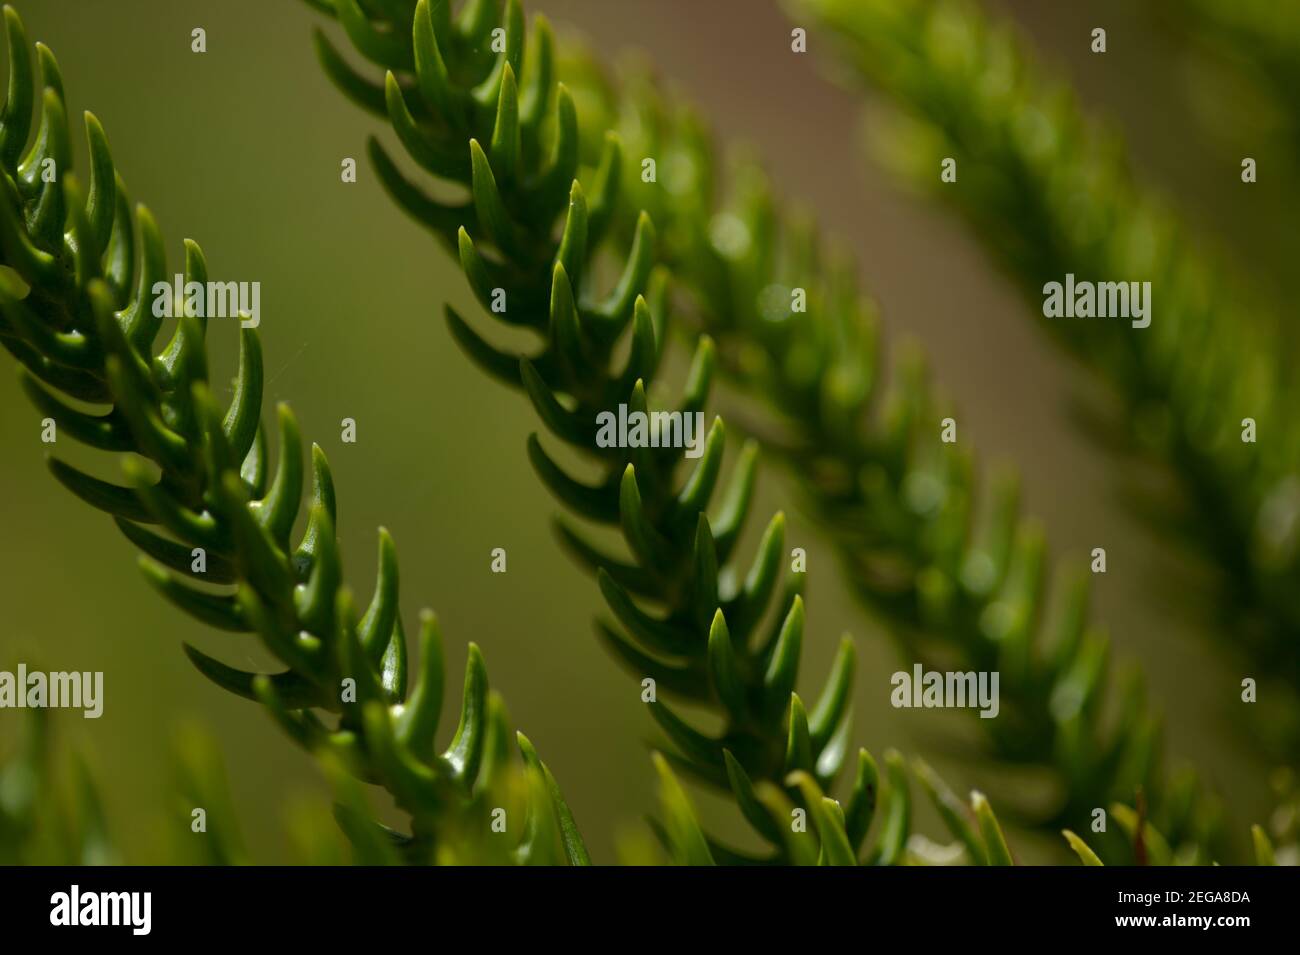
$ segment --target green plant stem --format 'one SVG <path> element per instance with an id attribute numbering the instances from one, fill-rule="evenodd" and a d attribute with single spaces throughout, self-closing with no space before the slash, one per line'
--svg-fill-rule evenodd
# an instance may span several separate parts
<path id="1" fill-rule="evenodd" d="M 262 357 L 256 333 L 243 329 L 237 387 L 227 408 L 219 407 L 210 388 L 204 342 L 207 320 L 186 313 L 161 351 L 152 351 L 164 320 L 155 315 L 153 285 L 169 279 L 162 235 L 145 207 L 132 209 L 97 119 L 85 116 L 92 170 L 88 195 L 74 179 L 62 80 L 50 50 L 37 45 L 43 103 L 36 140 L 26 153 L 35 96 L 23 26 L 14 10 L 4 7 L 10 62 L 9 99 L 0 118 L 0 265 L 0 341 L 22 363 L 22 387 L 56 427 L 56 436 L 122 455 L 129 485 L 112 484 L 50 457 L 54 476 L 82 500 L 113 515 L 125 535 L 147 555 L 140 560 L 147 580 L 184 612 L 224 630 L 255 634 L 286 669 L 270 675 L 237 671 L 188 645 L 185 651 L 203 674 L 230 692 L 264 703 L 287 733 L 306 749 L 326 755 L 361 780 L 385 787 L 410 817 L 410 833 L 391 832 L 352 808 L 342 820 L 355 843 L 372 846 L 368 860 L 586 862 L 585 850 L 553 782 L 523 737 L 524 768 L 512 768 L 504 704 L 488 686 L 482 655 L 471 644 L 459 727 L 446 752 L 434 752 L 444 679 L 440 635 L 432 614 L 422 616 L 418 674 L 408 682 L 407 649 L 398 609 L 398 568 L 392 539 L 381 529 L 376 593 L 364 614 L 358 615 L 340 569 L 334 484 L 323 452 L 312 448 L 312 492 L 305 531 L 294 547 L 290 542 L 303 491 L 303 452 L 296 421 L 286 405 L 278 408 L 279 460 L 274 469 L 261 423 Z M 186 242 L 185 280 L 204 283 L 209 273 L 199 246 Z M 507 818 L 523 820 L 500 838 L 489 831 L 491 809 L 509 806 Z"/>
<path id="2" fill-rule="evenodd" d="M 1092 811 L 1144 788 L 1184 858 L 1218 858 L 1218 808 L 1188 771 L 1167 780 L 1160 764 L 1159 723 L 1135 674 L 1117 691 L 1109 674 L 1109 640 L 1088 615 L 1088 574 L 1072 567 L 1055 572 L 1058 613 L 1048 620 L 1046 541 L 1038 524 L 1020 518 L 1015 476 L 982 477 L 966 444 L 940 441 L 941 419 L 950 412 L 933 394 L 922 358 L 913 347 L 902 352 L 885 393 L 877 307 L 859 290 L 850 257 L 821 238 L 809 216 L 783 209 L 758 166 L 749 160 L 721 170 L 713 136 L 688 105 L 661 97 L 652 78 L 635 73 L 616 86 L 586 51 L 572 47 L 562 61 L 563 74 L 592 108 L 582 132 L 589 141 L 613 127 L 624 137 L 627 188 L 617 216 L 625 232 L 636 209 L 648 209 L 661 224 L 661 250 L 685 289 L 687 330 L 708 333 L 718 344 L 719 368 L 730 381 L 766 404 L 777 417 L 761 429 L 767 446 L 784 459 L 810 510 L 834 542 L 855 593 L 888 622 L 908 665 L 956 659 L 960 669 L 1000 670 L 1002 711 L 996 720 L 980 720 L 995 761 L 1047 770 L 1053 783 L 1052 802 L 1016 806 L 1024 821 L 1047 828 L 1088 825 Z M 672 157 L 673 179 L 643 184 L 637 174 L 642 157 Z M 1117 838 L 1108 848 L 1113 862 L 1125 858 L 1130 848 Z M 794 291 L 806 293 L 806 310 L 795 309 Z"/>
<path id="3" fill-rule="evenodd" d="M 539 16 L 529 45 L 520 4 L 468 3 L 455 18 L 446 0 L 360 4 L 336 0 L 337 17 L 357 51 L 387 70 L 382 85 L 355 71 L 322 32 L 316 35 L 318 53 L 330 78 L 355 102 L 388 120 L 412 159 L 437 181 L 459 183 L 470 196 L 460 205 L 439 201 L 410 179 L 376 140 L 369 149 L 375 168 L 392 197 L 457 253 L 478 300 L 498 322 L 531 332 L 541 345 L 523 359 L 490 343 L 450 307 L 446 316 L 456 342 L 490 375 L 526 393 L 556 442 L 585 459 L 594 480 L 574 477 L 535 435 L 528 454 L 542 481 L 575 516 L 621 530 L 629 556 L 613 555 L 566 521 L 559 535 L 578 562 L 594 572 L 617 626 L 601 621 L 598 631 L 608 647 L 640 680 L 651 714 L 674 746 L 659 762 L 666 810 L 659 832 L 680 862 L 902 861 L 910 817 L 907 777 L 900 757 L 889 756 L 882 829 L 872 848 L 863 849 L 876 806 L 876 764 L 864 749 L 844 808 L 826 798 L 847 758 L 854 645 L 845 639 L 817 704 L 807 709 L 795 690 L 805 625 L 799 573 L 780 586 L 785 555 L 783 515 L 773 516 L 746 571 L 733 557 L 749 508 L 756 471 L 756 448 L 741 448 L 726 493 L 717 496 L 726 440 L 722 420 L 714 418 L 697 465 L 683 476 L 681 448 L 606 447 L 597 439 L 600 414 L 670 410 L 692 415 L 705 409 L 717 356 L 710 338 L 699 339 L 682 396 L 659 398 L 659 366 L 668 342 L 669 311 L 650 218 L 637 215 L 625 241 L 606 241 L 626 183 L 619 137 L 611 135 L 582 147 L 574 98 L 555 78 L 555 51 L 549 25 Z M 728 793 L 765 847 L 755 854 L 703 838 L 669 766 Z M 722 724 L 715 733 L 701 732 L 657 696 L 660 692 L 708 709 Z M 793 812 L 812 817 L 805 833 L 791 833 Z"/>

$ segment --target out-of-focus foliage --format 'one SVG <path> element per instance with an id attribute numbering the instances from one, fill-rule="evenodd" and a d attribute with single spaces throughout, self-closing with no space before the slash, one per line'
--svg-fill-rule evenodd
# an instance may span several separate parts
<path id="1" fill-rule="evenodd" d="M 793 8 L 822 24 L 838 40 L 847 62 L 901 106 L 908 119 L 887 149 L 894 165 L 919 187 L 955 208 L 999 262 L 1018 281 L 1035 315 L 1042 311 L 1045 282 L 1064 282 L 1068 272 L 1085 281 L 1150 281 L 1154 292 L 1150 328 L 1133 329 L 1125 319 L 1046 320 L 1053 337 L 1109 380 L 1125 404 L 1123 417 L 1134 442 L 1167 462 L 1187 491 L 1182 509 L 1151 499 L 1147 511 L 1164 515 L 1221 567 L 1226 593 L 1222 628 L 1234 652 L 1250 657 L 1255 675 L 1300 690 L 1300 423 L 1296 420 L 1297 379 L 1274 312 L 1224 267 L 1168 206 L 1134 180 L 1119 139 L 1085 117 L 1072 90 L 1041 68 L 1011 25 L 991 20 L 966 0 L 798 0 Z M 1270 707 L 1257 732 L 1286 747 L 1300 746 L 1300 707 Z M 939 170 L 945 156 L 957 159 L 958 184 L 941 184 Z M 1257 441 L 1241 440 L 1246 418 L 1255 421 Z"/>
<path id="2" fill-rule="evenodd" d="M 14 716 L 21 733 L 0 747 L 0 865 L 116 865 L 133 860 L 114 843 L 97 783 L 85 760 L 51 732 L 56 719 L 47 709 L 30 709 Z M 251 861 L 240 836 L 229 793 L 224 764 L 212 735 L 197 726 L 187 726 L 177 737 L 174 752 L 176 782 L 175 813 L 160 822 L 173 837 L 167 840 L 167 858 L 174 864 L 236 865 Z M 299 860 L 309 864 L 341 864 L 352 859 L 329 812 L 320 815 L 317 803 L 302 803 L 289 817 Z"/>
<path id="3" fill-rule="evenodd" d="M 1300 5 L 1274 0 L 1170 0 L 1156 6 L 1161 23 L 1181 37 L 1192 55 L 1188 71 L 1193 97 L 1206 127 L 1232 142 L 1250 142 L 1267 155 L 1289 164 L 1293 173 L 1300 165 Z"/>
<path id="4" fill-rule="evenodd" d="M 1271 783 L 1279 804 L 1267 826 L 1251 825 L 1250 836 L 1254 864 L 1262 866 L 1286 865 L 1293 866 L 1300 865 L 1300 791 L 1296 787 L 1294 771 L 1278 770 Z M 1164 834 L 1144 818 L 1144 808 L 1117 803 L 1110 806 L 1110 815 L 1132 847 L 1134 859 L 1141 865 L 1174 865 L 1195 864 L 1204 860 L 1179 853 Z M 1063 834 L 1083 865 L 1103 865 L 1086 841 L 1070 830 L 1065 830 Z"/>
<path id="5" fill-rule="evenodd" d="M 1300 786 L 1295 769 L 1281 768 L 1273 772 L 1270 783 L 1277 806 L 1266 825 L 1252 827 L 1257 859 L 1264 865 L 1270 860 L 1279 865 L 1300 866 Z"/>
<path id="6" fill-rule="evenodd" d="M 177 771 L 177 831 L 182 832 L 180 855 L 191 857 L 198 864 L 221 865 L 245 865 L 249 860 L 231 801 L 224 764 L 214 739 L 198 726 L 185 726 L 178 735 L 175 747 Z"/>
<path id="7" fill-rule="evenodd" d="M 55 756 L 61 749 L 54 745 L 49 711 L 35 708 L 9 717 L 10 724 L 19 723 L 18 737 L 0 741 L 0 865 L 108 865 L 122 862 L 109 835 L 100 798 L 90 770 L 79 754 L 72 753 L 64 760 Z"/>

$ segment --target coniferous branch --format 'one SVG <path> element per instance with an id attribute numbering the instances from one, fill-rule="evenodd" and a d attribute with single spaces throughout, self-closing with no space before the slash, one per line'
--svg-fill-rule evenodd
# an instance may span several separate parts
<path id="1" fill-rule="evenodd" d="M 661 250 L 692 296 L 685 310 L 692 329 L 707 331 L 719 343 L 719 369 L 746 392 L 767 399 L 781 427 L 765 430 L 765 442 L 788 462 L 813 514 L 834 540 L 856 594 L 888 619 L 908 662 L 954 660 L 966 669 L 1000 670 L 1003 710 L 997 720 L 979 720 L 1000 762 L 1049 769 L 1058 796 L 1051 809 L 1022 808 L 1028 821 L 1052 828 L 1084 824 L 1094 810 L 1145 788 L 1157 818 L 1178 842 L 1182 858 L 1218 856 L 1218 804 L 1205 796 L 1191 771 L 1164 778 L 1158 722 L 1134 673 L 1118 688 L 1109 674 L 1109 640 L 1087 614 L 1088 574 L 1072 567 L 1056 571 L 1057 616 L 1047 620 L 1046 545 L 1040 526 L 1020 517 L 1014 475 L 989 479 L 978 474 L 966 442 L 953 445 L 938 440 L 946 406 L 933 395 L 920 355 L 910 349 L 898 360 L 887 395 L 880 384 L 883 359 L 875 305 L 859 289 L 847 254 L 821 240 L 810 217 L 782 209 L 761 170 L 750 161 L 722 172 L 710 132 L 687 105 L 663 100 L 649 76 L 627 77 L 621 87 L 610 82 L 590 55 L 573 48 L 563 64 L 565 78 L 605 113 L 588 112 L 587 138 L 614 127 L 623 135 L 627 185 L 618 215 L 625 230 L 635 209 L 648 209 L 661 224 Z M 659 184 L 640 183 L 640 157 L 673 157 L 673 180 Z M 1118 860 L 1129 850 L 1117 840 L 1109 847 Z"/>
<path id="2" fill-rule="evenodd" d="M 422 616 L 418 673 L 409 687 L 405 639 L 398 611 L 398 567 L 391 537 L 381 530 L 378 583 L 366 613 L 358 617 L 343 577 L 335 532 L 335 489 L 325 455 L 313 445 L 310 517 L 296 547 L 290 542 L 302 495 L 303 453 L 296 421 L 286 405 L 278 409 L 279 459 L 275 469 L 261 424 L 262 360 L 256 333 L 243 329 L 238 378 L 229 406 L 220 408 L 209 384 L 204 321 L 175 302 L 180 319 L 170 340 L 156 355 L 152 349 L 162 326 L 151 289 L 168 278 L 163 239 L 147 208 L 132 209 L 97 119 L 85 115 L 92 169 L 88 194 L 74 178 L 62 81 L 52 52 L 37 44 L 42 106 L 37 136 L 25 152 L 34 116 L 31 65 L 21 21 L 6 5 L 10 93 L 0 118 L 0 265 L 0 341 L 21 362 L 23 389 L 60 434 L 100 450 L 122 453 L 130 485 L 111 484 L 51 457 L 54 476 L 82 500 L 112 515 L 126 536 L 146 554 L 140 563 L 149 582 L 189 615 L 223 630 L 255 634 L 286 669 L 274 675 L 240 672 L 187 645 L 186 653 L 204 675 L 232 693 L 263 702 L 294 741 L 310 751 L 328 754 L 359 779 L 385 787 L 411 819 L 411 833 L 390 832 L 368 818 L 344 820 L 350 836 L 390 842 L 405 861 L 586 862 L 586 851 L 554 781 L 521 734 L 522 774 L 512 765 L 504 704 L 489 687 L 481 653 L 470 645 L 460 723 L 446 751 L 434 750 L 444 686 L 441 638 L 432 614 Z M 205 284 L 208 266 L 197 244 L 186 242 L 185 280 Z M 489 830 L 492 809 L 508 807 L 510 837 L 498 838 Z"/>
<path id="3" fill-rule="evenodd" d="M 559 524 L 561 538 L 580 564 L 594 571 L 617 627 L 601 621 L 598 630 L 608 648 L 642 680 L 652 715 L 675 747 L 656 759 L 663 786 L 662 838 L 677 862 L 858 862 L 875 812 L 878 772 L 872 756 L 860 749 L 850 793 L 844 806 L 826 796 L 847 758 L 854 651 L 845 639 L 817 705 L 808 710 L 794 690 L 805 624 L 798 573 L 780 590 L 785 520 L 778 513 L 768 525 L 747 573 L 732 559 L 751 501 L 757 461 L 752 443 L 741 449 L 727 492 L 715 502 L 726 437 L 716 417 L 693 472 L 679 478 L 681 448 L 602 446 L 597 435 L 600 416 L 625 406 L 629 415 L 674 405 L 649 398 L 668 339 L 667 277 L 658 266 L 652 220 L 636 215 L 627 243 L 606 241 L 620 206 L 624 159 L 617 135 L 583 150 L 574 100 L 556 77 L 551 27 L 539 16 L 529 44 L 520 4 L 470 1 L 454 16 L 447 0 L 382 0 L 362 6 L 354 0 L 334 0 L 335 13 L 356 50 L 387 71 L 381 84 L 355 71 L 322 32 L 316 33 L 317 51 L 328 76 L 356 103 L 388 120 L 410 157 L 439 183 L 459 183 L 468 194 L 459 204 L 435 199 L 405 175 L 377 140 L 369 146 L 374 166 L 393 199 L 456 252 L 482 307 L 508 326 L 532 332 L 542 347 L 523 359 L 490 344 L 450 307 L 447 322 L 460 347 L 490 375 L 526 393 L 553 437 L 596 464 L 595 482 L 573 478 L 534 435 L 527 452 L 543 483 L 576 516 L 621 530 L 632 559 L 611 555 L 566 521 Z M 730 793 L 744 818 L 769 847 L 758 857 L 705 838 L 671 767 Z M 900 756 L 887 756 L 883 824 L 867 861 L 891 864 L 903 860 L 911 822 L 907 772 Z M 684 415 L 703 414 L 716 361 L 713 342 L 704 336 L 696 347 L 685 389 L 674 408 Z M 715 736 L 699 731 L 654 695 L 659 691 L 711 709 L 723 722 Z M 944 817 L 976 863 L 999 858 L 960 811 Z M 608 259 L 623 262 L 621 276 L 607 289 L 601 266 Z M 811 817 L 807 832 L 792 831 L 791 818 L 799 810 Z M 971 817 L 993 819 L 979 802 Z"/>
<path id="4" fill-rule="evenodd" d="M 1222 569 L 1228 600 L 1224 621 L 1234 647 L 1257 666 L 1255 673 L 1300 690 L 1300 430 L 1294 419 L 1297 391 L 1273 312 L 1206 253 L 1172 211 L 1134 180 L 1118 141 L 1085 117 L 1070 89 L 1051 79 L 1014 32 L 964 2 L 802 0 L 796 6 L 839 35 L 852 66 L 902 106 L 915 126 L 907 148 L 897 151 L 897 163 L 917 185 L 954 207 L 1020 286 L 1036 313 L 1042 313 L 1046 282 L 1064 282 L 1068 273 L 1089 281 L 1151 279 L 1151 327 L 1131 330 L 1127 322 L 1048 320 L 1054 338 L 1109 380 L 1120 394 L 1134 440 L 1169 464 L 1189 494 L 1182 524 Z M 957 160 L 958 183 L 940 184 L 940 162 L 948 156 Z M 1290 746 L 1300 745 L 1300 715 L 1276 733 Z"/>

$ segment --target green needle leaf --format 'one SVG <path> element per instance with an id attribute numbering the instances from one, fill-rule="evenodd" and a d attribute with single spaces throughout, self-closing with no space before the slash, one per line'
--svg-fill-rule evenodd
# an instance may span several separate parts
<path id="1" fill-rule="evenodd" d="M 1086 866 L 1102 866 L 1103 864 L 1100 859 L 1079 836 L 1067 829 L 1062 833 L 1073 851 L 1077 854 L 1082 863 Z"/>
<path id="2" fill-rule="evenodd" d="M 444 756 L 461 778 L 471 780 L 475 779 L 483 754 L 487 700 L 487 675 L 482 655 L 476 644 L 470 643 L 467 663 L 460 721 L 450 746 Z"/>
<path id="3" fill-rule="evenodd" d="M 976 817 L 984 842 L 989 864 L 995 866 L 1009 866 L 1014 864 L 996 817 L 983 793 L 976 791 L 971 793 L 971 805 Z"/>
<path id="4" fill-rule="evenodd" d="M 713 857 L 685 793 L 662 755 L 655 753 L 651 755 L 660 781 L 660 800 L 665 819 L 665 828 L 668 835 L 669 849 L 679 865 L 714 865 Z"/>

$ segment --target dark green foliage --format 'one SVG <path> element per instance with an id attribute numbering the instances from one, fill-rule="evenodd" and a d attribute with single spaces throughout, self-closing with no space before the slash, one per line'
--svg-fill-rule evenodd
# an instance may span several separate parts
<path id="1" fill-rule="evenodd" d="M 846 638 L 815 706 L 806 707 L 795 690 L 804 626 L 799 574 L 781 586 L 784 519 L 774 516 L 750 561 L 736 557 L 758 466 L 752 441 L 724 468 L 725 429 L 715 418 L 702 458 L 684 474 L 677 451 L 596 447 L 596 414 L 617 409 L 703 411 L 715 373 L 770 401 L 788 429 L 760 434 L 794 469 L 814 513 L 831 532 L 858 592 L 893 624 L 907 659 L 1002 672 L 1003 718 L 985 723 L 996 759 L 1052 769 L 1061 800 L 1049 808 L 1023 806 L 1035 823 L 1084 827 L 1091 807 L 1109 805 L 1119 833 L 1098 850 L 1109 861 L 1206 861 L 1215 857 L 1215 812 L 1190 776 L 1169 783 L 1159 765 L 1158 725 L 1134 680 L 1108 713 L 1107 641 L 1088 621 L 1084 575 L 1063 576 L 1060 619 L 1047 621 L 1043 532 L 1018 516 L 1014 483 L 980 492 L 971 455 L 937 442 L 939 403 L 917 358 L 905 358 L 884 395 L 874 314 L 842 256 L 823 257 L 812 224 L 785 215 L 753 166 L 739 167 L 725 191 L 704 125 L 645 86 L 613 87 L 584 53 L 560 57 L 541 18 L 528 41 L 519 4 L 472 0 L 454 16 L 447 0 L 308 0 L 338 18 L 358 52 L 389 71 L 381 84 L 355 71 L 321 34 L 317 46 L 327 73 L 353 101 L 388 120 L 410 157 L 439 184 L 428 194 L 375 142 L 371 158 L 392 196 L 458 255 L 477 298 L 503 324 L 540 342 L 524 359 L 449 309 L 451 333 L 483 369 L 526 394 L 551 435 L 529 440 L 528 454 L 543 483 L 595 532 L 564 520 L 559 534 L 578 562 L 594 571 L 614 621 L 599 623 L 600 637 L 638 678 L 653 677 L 659 691 L 707 713 L 714 730 L 704 734 L 661 700 L 650 705 L 672 748 L 654 759 L 662 790 L 656 830 L 674 862 L 896 863 L 937 860 L 912 833 L 909 775 L 920 783 L 969 862 L 1004 865 L 1013 859 L 986 799 L 959 800 L 924 764 L 848 752 L 854 647 Z M 261 358 L 255 335 L 244 331 L 238 385 L 229 407 L 218 407 L 208 390 L 203 321 L 185 317 L 159 352 L 149 289 L 168 274 L 160 235 L 145 209 L 131 210 L 99 124 L 87 118 L 92 171 L 87 195 L 73 181 L 61 85 L 52 55 L 37 47 L 44 93 L 36 144 L 26 149 L 34 111 L 29 62 L 17 19 L 10 10 L 11 93 L 0 121 L 0 164 L 7 174 L 0 210 L 0 340 L 24 364 L 23 388 L 66 437 L 127 457 L 128 486 L 109 484 L 54 459 L 54 474 L 87 502 L 108 511 L 142 552 L 146 578 L 191 615 L 222 630 L 255 634 L 286 668 L 279 674 L 243 673 L 187 646 L 195 665 L 223 688 L 264 702 L 287 732 L 322 759 L 338 796 L 337 818 L 361 862 L 588 861 L 553 777 L 521 735 L 522 767 L 512 761 L 504 710 L 471 646 L 460 728 L 443 754 L 434 748 L 444 678 L 435 622 L 423 618 L 418 673 L 409 692 L 394 546 L 381 530 L 379 580 L 367 612 L 354 611 L 339 563 L 334 486 L 317 448 L 305 532 L 295 537 L 305 463 L 292 415 L 280 408 L 277 461 L 261 426 Z M 673 769 L 726 791 L 765 849 L 740 853 L 707 837 Z M 674 329 L 696 340 L 686 387 L 671 394 L 658 373 Z M 360 783 L 380 783 L 412 817 L 409 834 L 376 824 Z M 208 764 L 200 760 L 184 771 L 188 802 L 220 799 Z M 206 848 L 210 861 L 243 861 L 228 813 Z M 1288 849 L 1275 828 L 1253 832 L 1259 862 Z M 0 819 L 0 851 L 23 840 L 22 816 Z M 488 836 L 488 811 L 507 806 L 510 836 Z M 186 278 L 206 279 L 203 254 L 187 244 Z M 622 532 L 626 555 L 599 543 L 600 525 Z M 641 183 L 641 157 L 658 158 L 660 182 Z M 45 157 L 58 159 L 58 183 L 40 182 Z M 808 312 L 790 308 L 794 287 L 808 290 Z M 206 549 L 207 573 L 191 571 L 193 547 Z M 1135 792 L 1146 792 L 1151 812 L 1125 809 Z M 1084 861 L 1101 861 L 1070 833 L 1066 836 Z M 504 26 L 504 52 L 490 49 L 494 27 Z M 355 681 L 356 703 L 342 701 L 345 681 Z M 842 802 L 826 795 L 847 774 Z"/>
<path id="2" fill-rule="evenodd" d="M 564 66 L 587 102 L 603 104 L 582 129 L 587 142 L 613 127 L 624 135 L 626 157 L 673 157 L 674 181 L 644 185 L 635 168 L 624 169 L 625 192 L 616 217 L 625 231 L 637 209 L 648 209 L 661 225 L 661 251 L 689 294 L 685 311 L 690 332 L 707 332 L 718 344 L 719 369 L 733 382 L 768 404 L 777 420 L 761 429 L 765 443 L 788 463 L 811 511 L 836 544 L 850 582 L 866 603 L 889 621 L 907 662 L 953 660 L 957 669 L 1000 670 L 1003 711 L 997 720 L 980 721 L 995 761 L 1051 769 L 1059 797 L 1053 806 L 1021 806 L 1026 821 L 1052 828 L 1086 825 L 1091 810 L 1146 789 L 1159 820 L 1187 856 L 1213 856 L 1218 811 L 1188 773 L 1166 782 L 1160 767 L 1159 726 L 1136 676 L 1117 690 L 1109 673 L 1109 639 L 1089 618 L 1087 576 L 1081 567 L 1058 570 L 1051 586 L 1060 592 L 1058 615 L 1045 619 L 1049 591 L 1044 532 L 1019 514 L 1017 483 L 1010 474 L 987 483 L 968 451 L 939 441 L 940 420 L 948 411 L 932 392 L 922 359 L 910 349 L 895 363 L 888 392 L 881 383 L 883 359 L 875 305 L 860 291 L 844 251 L 823 242 L 808 217 L 784 211 L 759 168 L 748 161 L 725 173 L 717 167 L 717 144 L 688 106 L 663 100 L 649 77 L 631 77 L 621 88 L 608 81 L 590 56 L 574 49 Z M 807 291 L 806 313 L 791 307 L 795 287 Z M 1118 702 L 1119 715 L 1106 717 L 1106 707 Z M 1110 848 L 1121 858 L 1128 851 L 1118 843 Z"/>
<path id="3" fill-rule="evenodd" d="M 659 265 L 655 230 L 648 215 L 633 216 L 627 239 L 610 239 L 625 187 L 624 155 L 617 135 L 581 144 L 575 100 L 555 76 L 555 52 L 549 25 L 540 16 L 528 42 L 519 3 L 469 2 L 454 17 L 447 0 L 366 4 L 336 0 L 338 19 L 359 53 L 388 69 L 382 85 L 353 70 L 322 33 L 316 45 L 328 75 L 351 99 L 388 120 L 412 159 L 435 179 L 463 185 L 468 199 L 460 204 L 439 201 L 409 179 L 377 140 L 370 144 L 375 168 L 394 199 L 455 251 L 481 304 L 504 324 L 533 332 L 540 345 L 523 358 L 493 345 L 451 308 L 446 315 L 455 340 L 487 373 L 525 392 L 554 439 L 531 438 L 527 452 L 540 478 L 573 515 L 621 530 L 629 556 L 611 554 L 578 527 L 562 521 L 559 535 L 580 564 L 594 571 L 616 624 L 599 623 L 602 640 L 638 679 L 653 678 L 658 692 L 710 709 L 722 722 L 716 732 L 699 731 L 662 700 L 650 703 L 650 712 L 674 746 L 659 759 L 665 812 L 659 831 L 675 859 L 685 862 L 902 861 L 910 817 L 906 773 L 891 759 L 880 833 L 871 850 L 863 850 L 875 805 L 877 778 L 866 750 L 846 809 L 825 797 L 848 758 L 854 648 L 846 639 L 817 705 L 808 710 L 794 691 L 805 625 L 799 574 L 782 587 L 784 516 L 772 517 L 753 557 L 744 564 L 734 554 L 749 508 L 756 471 L 756 449 L 742 446 L 721 492 L 725 429 L 715 417 L 702 455 L 689 474 L 681 474 L 681 448 L 600 448 L 596 439 L 598 414 L 619 409 L 703 411 L 717 362 L 713 340 L 699 338 L 683 392 L 675 396 L 655 390 L 668 336 L 667 277 Z M 705 839 L 669 766 L 729 793 L 767 849 L 755 857 Z M 555 444 L 587 458 L 585 479 L 560 463 Z M 791 813 L 799 807 L 811 818 L 807 834 L 791 832 Z M 503 27 L 503 49 L 492 52 L 492 30 Z"/>
<path id="4" fill-rule="evenodd" d="M 797 6 L 840 35 L 846 56 L 858 71 L 899 102 L 913 122 L 906 146 L 896 152 L 910 178 L 953 206 L 1021 287 L 1034 313 L 1041 314 L 1044 284 L 1074 272 L 1081 280 L 1150 280 L 1155 304 L 1150 328 L 1136 330 L 1117 320 L 1045 321 L 1054 338 L 1111 382 L 1125 404 L 1123 416 L 1136 443 L 1166 461 L 1188 491 L 1182 510 L 1151 500 L 1147 511 L 1165 512 L 1223 569 L 1227 599 L 1221 626 L 1234 651 L 1252 660 L 1255 674 L 1300 689 L 1300 431 L 1296 420 L 1297 392 L 1292 357 L 1272 309 L 1208 254 L 1183 221 L 1135 180 L 1118 140 L 1084 116 L 1071 90 L 1045 73 L 1010 26 L 993 22 L 967 2 L 805 0 Z M 1272 713 L 1272 725 L 1259 729 L 1293 747 L 1300 739 L 1300 709 Z M 957 158 L 961 187 L 937 188 L 940 158 Z M 1246 417 L 1257 422 L 1256 443 L 1241 440 Z"/>
<path id="5" fill-rule="evenodd" d="M 367 817 L 352 819 L 351 836 L 386 839 L 394 856 L 410 861 L 461 859 L 532 862 L 587 861 L 557 787 L 528 745 L 523 768 L 510 762 L 511 741 L 502 699 L 490 690 L 481 654 L 471 644 L 459 727 L 444 753 L 434 747 L 443 690 L 441 638 L 431 613 L 421 618 L 417 672 L 408 680 L 407 649 L 398 610 L 398 568 L 392 538 L 379 532 L 379 578 L 369 608 L 359 614 L 343 577 L 336 535 L 336 491 L 323 453 L 313 445 L 307 526 L 295 545 L 293 531 L 303 495 L 303 445 L 292 413 L 278 408 L 279 461 L 273 465 L 261 425 L 262 359 L 256 334 L 243 330 L 238 378 L 229 406 L 220 408 L 210 388 L 203 319 L 186 315 L 156 352 L 162 320 L 153 313 L 152 284 L 168 278 L 163 240 L 146 208 L 132 209 L 97 120 L 85 117 L 92 169 L 88 194 L 71 175 L 70 140 L 59 73 L 51 52 L 38 45 L 43 106 L 35 142 L 27 152 L 34 92 L 24 33 L 16 13 L 5 7 L 10 53 L 10 95 L 0 122 L 0 249 L 0 341 L 23 364 L 23 387 L 63 434 L 100 449 L 130 453 L 123 462 L 128 484 L 108 483 L 52 457 L 52 473 L 78 497 L 111 515 L 141 551 L 144 574 L 164 596 L 198 619 L 224 629 L 255 634 L 285 668 L 277 673 L 240 672 L 190 646 L 185 649 L 198 668 L 221 687 L 263 703 L 300 746 L 330 755 L 358 779 L 385 787 L 411 818 L 410 833 L 388 833 Z M 207 266 L 197 244 L 186 242 L 185 281 L 206 281 Z M 509 806 L 510 836 L 489 833 L 489 812 Z M 194 572 L 194 548 L 206 551 L 207 573 Z M 45 158 L 56 162 L 55 182 L 40 178 Z M 70 399 L 104 409 L 90 413 Z"/>

